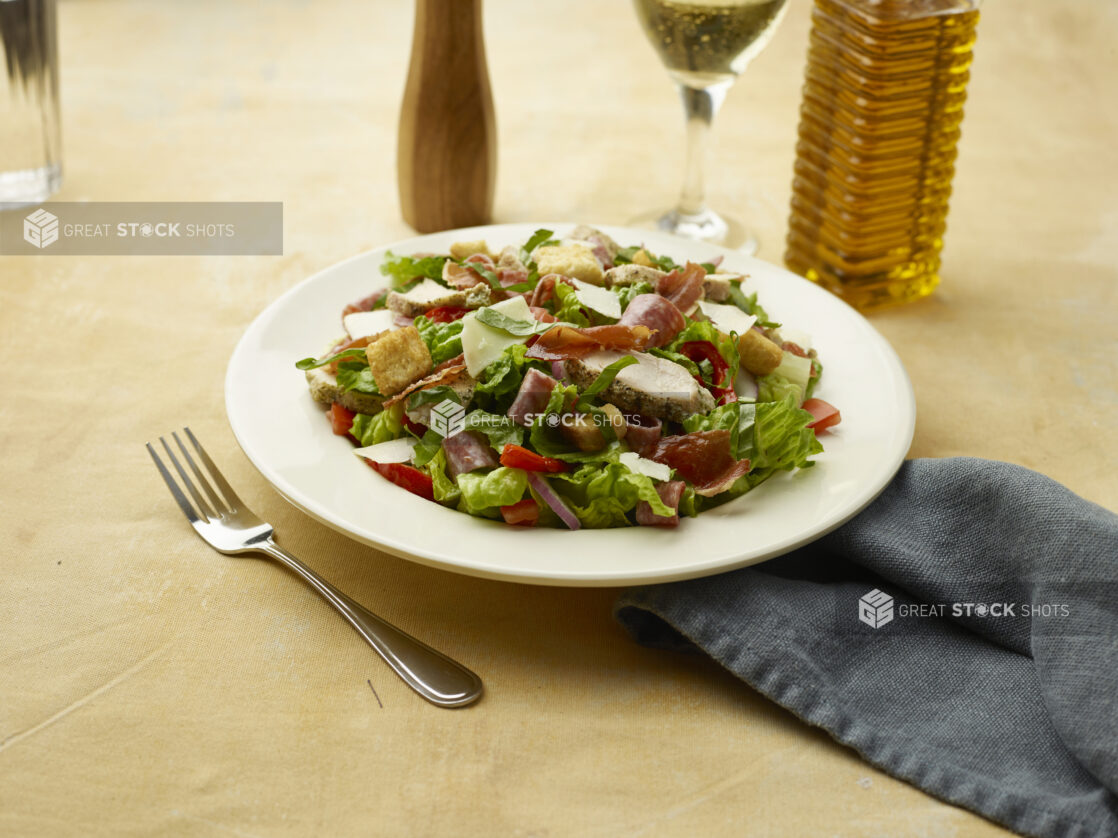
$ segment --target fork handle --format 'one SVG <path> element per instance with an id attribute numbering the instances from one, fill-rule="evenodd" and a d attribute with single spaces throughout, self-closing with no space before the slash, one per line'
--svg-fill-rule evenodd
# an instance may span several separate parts
<path id="1" fill-rule="evenodd" d="M 342 593 L 295 557 L 269 539 L 257 545 L 257 549 L 288 567 L 307 582 L 342 615 L 404 681 L 425 699 L 441 707 L 459 707 L 472 703 L 481 696 L 483 689 L 481 680 L 474 672 L 385 621 Z"/>

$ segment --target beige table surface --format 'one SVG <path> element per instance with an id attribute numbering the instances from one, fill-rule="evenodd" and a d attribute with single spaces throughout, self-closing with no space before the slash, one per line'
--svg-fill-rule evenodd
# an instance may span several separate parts
<path id="1" fill-rule="evenodd" d="M 994 836 L 1003 830 L 886 776 L 703 660 L 636 647 L 609 617 L 615 590 L 563 590 L 478 580 L 421 567 L 354 544 L 296 512 L 260 478 L 235 445 L 224 415 L 221 380 L 233 345 L 259 309 L 309 274 L 357 252 L 410 234 L 398 215 L 394 178 L 395 117 L 403 85 L 412 13 L 406 2 L 166 2 L 62 0 L 60 16 L 67 200 L 283 200 L 286 254 L 281 257 L 0 257 L 0 493 L 0 836 L 113 835 Z M 1118 137 L 1113 81 L 1118 70 L 1118 7 L 1109 0 L 992 0 L 982 23 L 940 289 L 931 300 L 872 318 L 904 359 L 916 387 L 919 417 L 911 456 L 974 455 L 1036 468 L 1104 506 L 1118 507 L 1114 453 Z M 674 197 L 683 149 L 676 99 L 625 3 L 489 1 L 486 25 L 501 141 L 496 221 L 555 219 L 617 223 Z M 147 458 L 143 442 L 189 422 L 254 509 L 277 526 L 283 543 L 357 599 L 476 668 L 489 688 L 483 703 L 456 713 L 432 708 L 410 693 L 321 601 L 286 573 L 264 562 L 220 558 L 191 534 Z M 780 261 L 809 5 L 798 0 L 772 43 L 729 97 L 718 128 L 716 200 L 757 223 L 767 259 Z"/>

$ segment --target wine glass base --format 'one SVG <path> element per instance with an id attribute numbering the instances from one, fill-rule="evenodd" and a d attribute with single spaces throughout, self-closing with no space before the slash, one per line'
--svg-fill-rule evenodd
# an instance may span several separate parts
<path id="1" fill-rule="evenodd" d="M 733 219 L 726 218 L 710 210 L 697 214 L 686 214 L 676 208 L 665 213 L 661 212 L 644 214 L 629 221 L 630 226 L 663 232 L 698 241 L 706 242 L 737 250 L 747 255 L 754 255 L 758 248 L 758 239 L 740 223 Z"/>

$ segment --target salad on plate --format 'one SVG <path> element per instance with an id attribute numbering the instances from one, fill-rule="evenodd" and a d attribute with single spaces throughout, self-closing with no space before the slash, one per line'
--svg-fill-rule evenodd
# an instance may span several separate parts
<path id="1" fill-rule="evenodd" d="M 679 525 L 679 520 L 741 496 L 777 472 L 810 467 L 822 447 L 817 435 L 840 422 L 838 409 L 812 395 L 824 370 L 809 335 L 771 320 L 748 288 L 748 278 L 710 263 L 676 263 L 639 245 L 623 247 L 596 229 L 580 225 L 563 237 L 541 228 L 527 241 L 493 253 L 485 241 L 457 242 L 445 253 L 387 254 L 381 268 L 388 285 L 342 309 L 344 334 L 319 357 L 300 360 L 313 398 L 327 406 L 334 432 L 354 440 L 356 454 L 387 480 L 434 503 L 512 525 L 581 528 Z"/>

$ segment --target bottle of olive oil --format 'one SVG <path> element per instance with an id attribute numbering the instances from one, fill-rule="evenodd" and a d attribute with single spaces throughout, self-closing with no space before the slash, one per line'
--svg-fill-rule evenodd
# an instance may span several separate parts
<path id="1" fill-rule="evenodd" d="M 826 287 L 863 311 L 925 297 L 936 287 L 958 141 L 980 0 L 815 0 L 801 115 L 785 261 L 789 268 Z"/>

